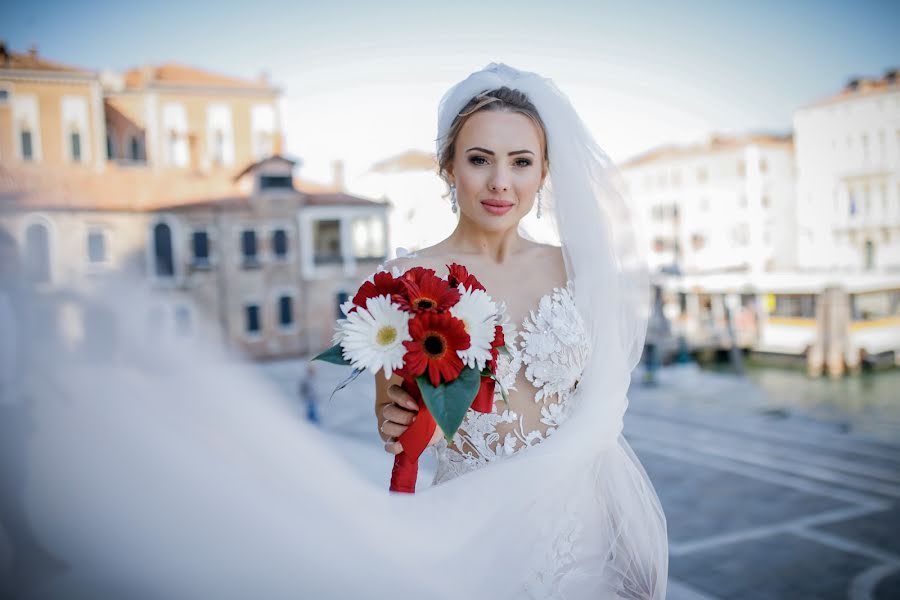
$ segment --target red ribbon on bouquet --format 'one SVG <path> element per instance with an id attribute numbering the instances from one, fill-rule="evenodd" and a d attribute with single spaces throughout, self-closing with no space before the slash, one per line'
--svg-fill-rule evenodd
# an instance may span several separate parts
<path id="1" fill-rule="evenodd" d="M 415 493 L 419 459 L 432 437 L 438 425 L 425 404 L 418 386 L 414 380 L 404 378 L 400 386 L 415 400 L 419 407 L 417 416 L 407 429 L 397 438 L 404 450 L 395 457 L 391 477 L 390 492 Z M 482 376 L 478 393 L 471 406 L 473 410 L 484 413 L 493 412 L 493 399 L 496 381 L 489 376 Z"/>

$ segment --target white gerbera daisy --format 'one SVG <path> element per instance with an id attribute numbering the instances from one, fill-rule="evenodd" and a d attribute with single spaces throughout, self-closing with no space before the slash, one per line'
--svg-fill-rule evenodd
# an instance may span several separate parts
<path id="1" fill-rule="evenodd" d="M 383 295 L 367 299 L 366 309 L 359 308 L 339 324 L 342 336 L 340 341 L 345 359 L 349 360 L 354 368 L 367 369 L 376 374 L 380 368 L 384 368 L 386 378 L 390 378 L 394 369 L 402 367 L 402 360 L 406 350 L 402 342 L 411 340 L 408 323 L 411 315 L 390 302 L 390 296 Z"/>
<path id="2" fill-rule="evenodd" d="M 470 348 L 456 352 L 468 368 L 472 368 L 477 366 L 478 370 L 483 370 L 487 361 L 491 358 L 491 344 L 494 340 L 498 309 L 496 305 L 484 290 L 470 289 L 462 287 L 460 299 L 456 305 L 450 308 L 450 314 L 464 322 L 466 332 L 470 335 Z"/>

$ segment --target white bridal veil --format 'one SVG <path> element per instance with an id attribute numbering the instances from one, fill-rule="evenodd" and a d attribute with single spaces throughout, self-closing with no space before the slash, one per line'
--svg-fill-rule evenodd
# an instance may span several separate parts
<path id="1" fill-rule="evenodd" d="M 664 599 L 668 559 L 665 520 L 652 485 L 621 433 L 630 373 L 641 356 L 649 299 L 646 273 L 623 195 L 619 192 L 611 165 L 564 95 L 548 79 L 493 63 L 453 87 L 439 104 L 438 133 L 442 137 L 463 105 L 477 93 L 503 86 L 522 90 L 535 105 L 546 126 L 550 164 L 546 213 L 556 221 L 577 305 L 588 326 L 592 351 L 568 420 L 553 436 L 522 452 L 413 495 L 393 495 L 363 479 L 313 428 L 287 417 L 278 392 L 258 379 L 254 371 L 196 343 L 147 344 L 135 315 L 147 298 L 132 286 L 102 291 L 116 315 L 116 359 L 108 361 L 75 361 L 44 350 L 29 363 L 20 386 L 32 413 L 25 472 L 25 506 L 38 539 L 72 567 L 42 589 L 38 597 L 70 597 L 71 589 L 91 589 L 93 597 L 168 598 L 567 598 Z"/>

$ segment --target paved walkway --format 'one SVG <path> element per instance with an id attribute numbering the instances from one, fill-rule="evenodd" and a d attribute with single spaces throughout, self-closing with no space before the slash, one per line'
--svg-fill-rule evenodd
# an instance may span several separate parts
<path id="1" fill-rule="evenodd" d="M 840 432 L 842 428 L 774 410 L 766 395 L 745 379 L 700 371 L 691 366 L 662 369 L 657 387 L 646 387 L 636 380 L 629 395 L 630 405 L 625 421 L 625 433 L 650 476 L 667 514 L 670 544 L 670 598 L 674 600 L 747 598 L 758 599 L 900 598 L 900 447 Z M 318 376 L 323 427 L 336 434 L 336 447 L 378 484 L 387 483 L 391 469 L 376 432 L 371 396 L 372 379 L 360 378 L 327 403 L 327 394 L 348 370 L 324 364 Z M 303 372 L 295 362 L 267 365 L 265 369 L 296 396 L 296 374 Z M 429 481 L 433 466 L 424 461 L 419 481 Z"/>

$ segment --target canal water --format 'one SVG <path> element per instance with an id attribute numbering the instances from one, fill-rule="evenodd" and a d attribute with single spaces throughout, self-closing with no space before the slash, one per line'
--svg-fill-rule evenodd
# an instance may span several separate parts
<path id="1" fill-rule="evenodd" d="M 900 368 L 867 372 L 834 379 L 825 376 L 817 378 L 808 377 L 801 366 L 776 366 L 759 364 L 750 360 L 745 364 L 746 378 L 765 392 L 770 402 L 770 413 L 774 416 L 799 416 L 830 424 L 842 431 L 849 431 L 889 443 L 900 443 Z M 732 372 L 727 362 L 702 365 L 704 369 L 720 372 Z"/>

